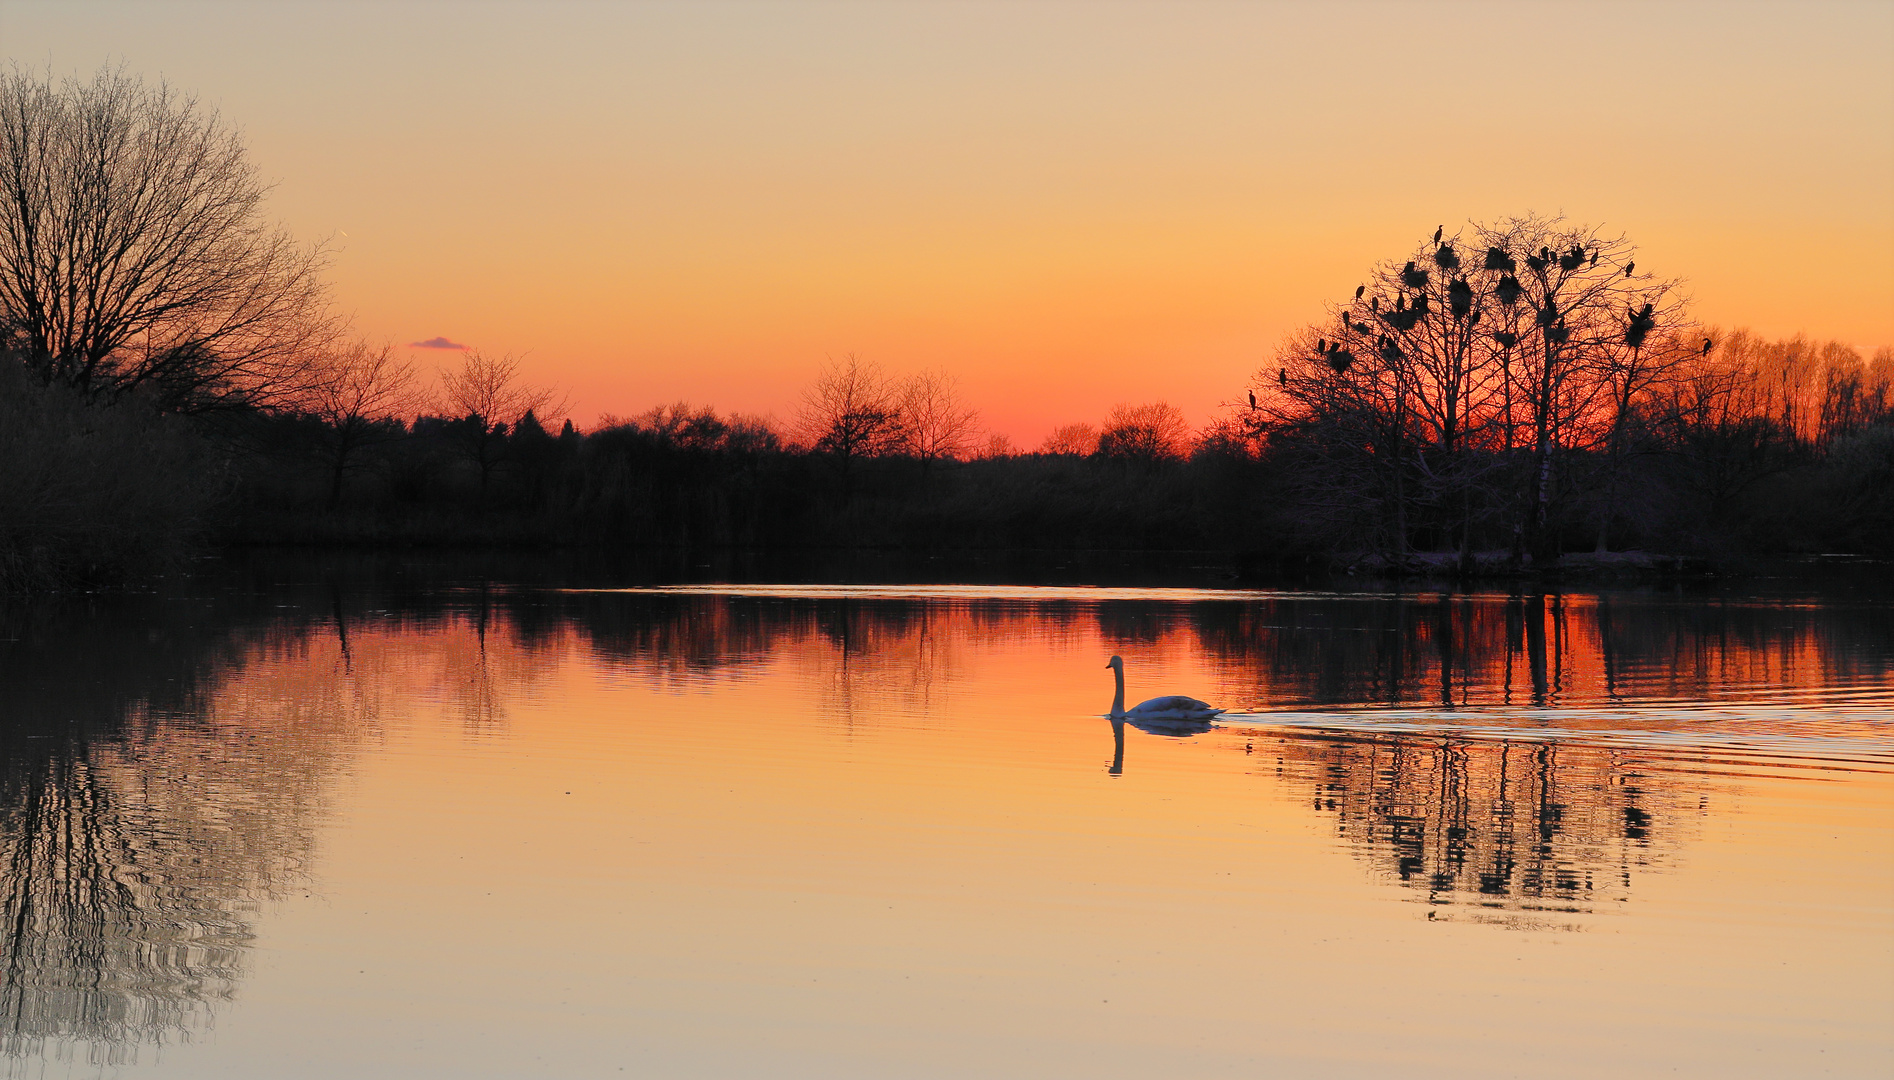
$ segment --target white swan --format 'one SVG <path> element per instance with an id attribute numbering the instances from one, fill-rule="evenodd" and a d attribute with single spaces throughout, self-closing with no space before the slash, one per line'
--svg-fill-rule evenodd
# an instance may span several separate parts
<path id="1" fill-rule="evenodd" d="M 1138 721 L 1206 721 L 1226 711 L 1220 708 L 1214 708 L 1201 700 L 1181 695 L 1166 696 L 1145 700 L 1129 711 L 1124 708 L 1124 678 L 1122 657 L 1113 655 L 1106 666 L 1114 671 L 1116 690 L 1110 714 L 1111 718 Z"/>

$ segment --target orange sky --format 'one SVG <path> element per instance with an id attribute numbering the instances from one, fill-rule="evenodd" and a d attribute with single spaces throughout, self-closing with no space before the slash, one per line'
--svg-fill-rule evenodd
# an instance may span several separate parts
<path id="1" fill-rule="evenodd" d="M 568 391 L 579 422 L 681 398 L 785 418 L 825 357 L 855 351 L 894 370 L 949 369 L 993 428 L 1030 447 L 1058 422 L 1099 419 L 1115 402 L 1170 399 L 1200 423 L 1236 396 L 1282 335 L 1441 225 L 1540 210 L 1624 231 L 1640 245 L 1639 268 L 1685 278 L 1705 322 L 1838 338 L 1870 352 L 1894 336 L 1894 16 L 1890 4 L 592 4 L 46 4 L 0 0 L 0 38 L 10 59 L 66 73 L 113 61 L 196 92 L 245 130 L 260 169 L 278 182 L 271 209 L 303 237 L 335 236 L 337 296 L 369 338 L 405 342 L 442 336 L 495 352 L 529 353 L 532 376 Z"/>

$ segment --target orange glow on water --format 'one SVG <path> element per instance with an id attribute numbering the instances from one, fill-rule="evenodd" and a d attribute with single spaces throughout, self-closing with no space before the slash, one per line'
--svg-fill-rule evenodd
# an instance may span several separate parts
<path id="1" fill-rule="evenodd" d="M 184 603 L 137 635 L 154 652 L 195 633 L 195 654 L 136 654 L 93 680 L 36 681 L 84 656 L 79 637 L 5 643 L 1 706 L 71 738 L 9 732 L 0 796 L 0 899 L 34 912 L 9 939 L 3 1053 L 28 1065 L 65 1047 L 147 1076 L 594 1073 L 891 1075 L 928 1061 L 943 1075 L 1281 1072 L 1328 1075 L 1590 1075 L 1616 1066 L 1797 1076 L 1818 1066 L 1871 1075 L 1894 1059 L 1884 1016 L 1894 997 L 1894 810 L 1885 733 L 1894 678 L 1882 605 L 1700 602 L 1637 593 L 1560 599 L 982 588 L 356 591 L 329 585 L 289 589 L 248 622 Z M 1238 707 L 1210 730 L 1161 733 L 1105 721 L 1111 652 L 1127 657 L 1132 695 L 1196 688 Z M 1467 685 L 1460 710 L 1426 709 L 1443 668 Z"/>

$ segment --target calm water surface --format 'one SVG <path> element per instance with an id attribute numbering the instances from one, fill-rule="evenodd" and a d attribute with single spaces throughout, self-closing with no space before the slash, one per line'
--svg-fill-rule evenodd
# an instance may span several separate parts
<path id="1" fill-rule="evenodd" d="M 18 612 L 0 626 L 0 1071 L 26 1077 L 1817 1076 L 1894 1075 L 1894 605 L 1870 595 L 1483 594 L 974 587 L 686 587 L 583 591 L 485 581 L 397 586 L 341 579 L 259 588 L 216 587 Z M 1232 709 L 1211 727 L 1151 729 L 1109 723 L 1112 653 L 1125 656 L 1129 699 L 1186 692 Z"/>

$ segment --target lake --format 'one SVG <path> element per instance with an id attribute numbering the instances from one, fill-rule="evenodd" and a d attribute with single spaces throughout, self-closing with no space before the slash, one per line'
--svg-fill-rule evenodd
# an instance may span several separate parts
<path id="1" fill-rule="evenodd" d="M 1101 585 L 677 583 L 677 577 L 369 571 L 308 566 L 206 573 L 156 592 L 15 607 L 0 622 L 0 912 L 5 921 L 0 1067 L 18 1077 L 554 1077 L 1887 1076 L 1894 1073 L 1894 599 L 1880 586 L 1788 583 L 1512 594 L 1372 586 L 1263 590 L 1137 585 L 1135 573 Z M 1208 725 L 1111 723 L 1112 654 L 1124 657 L 1128 700 L 1185 692 L 1231 710 Z"/>

